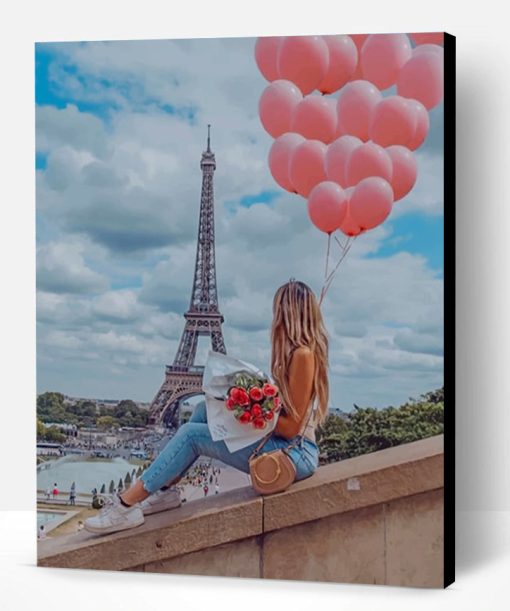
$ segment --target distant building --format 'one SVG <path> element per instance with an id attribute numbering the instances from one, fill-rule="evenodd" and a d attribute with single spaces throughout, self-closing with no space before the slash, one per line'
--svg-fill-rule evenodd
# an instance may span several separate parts
<path id="1" fill-rule="evenodd" d="M 119 443 L 123 444 L 124 443 L 142 438 L 147 434 L 148 430 L 146 427 L 121 427 L 113 431 L 103 431 L 95 427 L 83 427 L 79 429 L 77 437 L 85 443 L 94 444 L 102 444 L 110 446 Z"/>
<path id="2" fill-rule="evenodd" d="M 56 443 L 44 442 L 38 442 L 36 448 L 36 455 L 55 455 L 57 456 L 61 454 L 61 444 Z"/>
<path id="3" fill-rule="evenodd" d="M 181 418 L 189 418 L 193 412 L 194 410 L 194 405 L 190 404 L 190 403 L 186 401 L 182 403 L 181 402 L 180 410 L 180 414 Z"/>
<path id="4" fill-rule="evenodd" d="M 346 419 L 349 417 L 349 413 L 342 410 L 340 408 L 330 407 L 329 409 L 329 413 L 336 416 Z"/>

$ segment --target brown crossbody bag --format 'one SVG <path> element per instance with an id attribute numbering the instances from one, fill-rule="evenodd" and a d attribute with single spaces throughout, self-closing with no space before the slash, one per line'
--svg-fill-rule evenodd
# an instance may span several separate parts
<path id="1" fill-rule="evenodd" d="M 295 481 L 296 473 L 296 468 L 289 454 L 290 449 L 297 446 L 297 442 L 295 440 L 286 447 L 266 452 L 260 453 L 261 448 L 273 433 L 272 431 L 264 436 L 259 444 L 252 453 L 249 459 L 249 466 L 252 484 L 253 488 L 260 494 L 267 495 L 284 491 Z M 313 402 L 306 422 L 300 433 L 294 439 L 302 437 L 313 413 Z"/>

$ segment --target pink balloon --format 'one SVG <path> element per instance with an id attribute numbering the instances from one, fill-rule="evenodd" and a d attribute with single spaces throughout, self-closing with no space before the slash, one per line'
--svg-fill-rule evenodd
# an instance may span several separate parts
<path id="1" fill-rule="evenodd" d="M 398 77 L 400 70 L 411 57 L 412 53 L 410 41 L 406 34 L 371 34 L 363 44 L 361 55 L 361 65 L 363 78 L 373 83 L 381 90 L 386 89 L 394 84 Z"/>
<path id="2" fill-rule="evenodd" d="M 320 230 L 329 234 L 338 229 L 345 217 L 347 208 L 347 198 L 342 188 L 336 183 L 329 181 L 325 181 L 320 183 L 313 188 L 309 195 L 308 202 L 308 211 L 309 217 L 313 224 Z"/>
<path id="3" fill-rule="evenodd" d="M 416 127 L 412 138 L 406 145 L 409 149 L 414 151 L 422 145 L 426 138 L 429 130 L 430 122 L 428 112 L 421 102 L 416 100 L 408 99 L 409 104 L 415 107 L 416 115 Z"/>
<path id="4" fill-rule="evenodd" d="M 354 237 L 360 234 L 367 230 L 362 229 L 352 218 L 348 207 L 345 218 L 343 222 L 339 227 L 342 232 L 349 237 Z"/>
<path id="5" fill-rule="evenodd" d="M 288 132 L 277 138 L 271 147 L 268 160 L 270 171 L 274 179 L 281 187 L 290 192 L 296 192 L 290 180 L 289 173 L 289 165 L 291 156 L 294 151 L 305 139 L 299 134 Z"/>
<path id="6" fill-rule="evenodd" d="M 356 187 L 350 198 L 349 205 L 349 212 L 354 222 L 358 224 L 362 229 L 372 229 L 379 225 L 387 218 L 391 211 L 393 200 L 393 193 L 391 185 L 384 179 L 376 176 L 372 176 L 362 180 Z"/>
<path id="7" fill-rule="evenodd" d="M 323 93 L 332 93 L 338 90 L 349 81 L 357 65 L 358 59 L 358 52 L 355 44 L 349 36 L 341 35 L 337 36 L 322 36 L 329 49 L 329 66 L 326 75 L 317 88 Z"/>
<path id="8" fill-rule="evenodd" d="M 444 48 L 436 44 L 423 44 L 414 48 L 413 50 L 413 56 L 423 53 L 431 52 L 436 54 L 444 61 Z"/>
<path id="9" fill-rule="evenodd" d="M 396 144 L 405 145 L 412 139 L 416 131 L 417 121 L 417 111 L 416 106 L 412 105 L 408 99 L 400 96 L 389 96 L 384 98 L 378 103 L 373 112 L 370 128 L 370 139 L 384 147 Z"/>
<path id="10" fill-rule="evenodd" d="M 378 176 L 389 182 L 390 182 L 392 177 L 392 165 L 390 157 L 384 148 L 372 142 L 368 142 L 362 144 L 354 149 L 351 153 L 347 161 L 346 168 L 346 180 L 347 186 L 354 186 L 367 177 Z"/>
<path id="11" fill-rule="evenodd" d="M 442 45 L 444 42 L 444 32 L 434 32 L 432 33 L 413 33 L 409 34 L 410 37 L 416 45 L 429 44 L 433 44 Z"/>
<path id="12" fill-rule="evenodd" d="M 359 55 L 360 53 L 363 45 L 365 41 L 368 37 L 370 35 L 366 34 L 351 34 L 350 37 L 355 44 L 357 48 Z"/>
<path id="13" fill-rule="evenodd" d="M 353 74 L 350 79 L 351 82 L 361 80 L 363 80 L 363 75 L 361 67 L 361 63 L 358 59 L 358 62 Z"/>
<path id="14" fill-rule="evenodd" d="M 294 108 L 291 119 L 291 131 L 298 133 L 309 139 L 319 140 L 327 144 L 332 141 L 335 137 L 337 125 L 336 100 L 321 96 L 309 96 L 305 98 Z"/>
<path id="15" fill-rule="evenodd" d="M 291 118 L 294 109 L 302 99 L 301 93 L 297 87 L 289 81 L 281 80 L 276 80 L 266 87 L 260 98 L 259 105 L 259 114 L 263 127 L 269 134 L 275 138 L 290 130 Z"/>
<path id="16" fill-rule="evenodd" d="M 266 80 L 271 82 L 280 78 L 277 67 L 277 59 L 278 49 L 281 42 L 281 37 L 259 37 L 256 42 L 255 49 L 255 57 L 258 68 Z"/>
<path id="17" fill-rule="evenodd" d="M 343 133 L 356 136 L 365 141 L 369 139 L 369 129 L 372 113 L 375 107 L 382 98 L 380 91 L 371 83 L 361 80 L 349 82 L 342 90 L 338 99 L 337 107 L 338 115 L 338 127 Z"/>
<path id="18" fill-rule="evenodd" d="M 355 187 L 350 187 L 346 189 L 345 188 L 344 192 L 347 198 L 347 205 L 346 214 L 342 223 L 340 224 L 339 228 L 346 236 L 353 237 L 359 235 L 365 231 L 353 220 L 349 210 L 350 206 L 349 202 Z"/>
<path id="19" fill-rule="evenodd" d="M 397 81 L 397 90 L 398 94 L 408 98 L 412 98 L 418 100 L 429 110 L 439 104 L 443 97 L 444 90 L 443 73 L 443 61 L 439 55 L 435 53 L 429 52 L 414 55 L 405 65 L 402 69 Z"/>
<path id="20" fill-rule="evenodd" d="M 335 140 L 341 137 L 341 136 L 348 135 L 343 132 L 343 130 L 339 127 L 338 120 L 338 115 L 337 118 L 337 126 L 335 134 Z M 336 100 L 332 100 L 335 102 L 335 107 L 336 105 Z"/>
<path id="21" fill-rule="evenodd" d="M 355 44 L 358 52 L 358 59 L 356 67 L 353 73 L 350 78 L 351 81 L 359 80 L 363 80 L 363 77 L 361 67 L 361 50 L 363 45 L 365 41 L 369 36 L 365 34 L 358 34 L 356 35 L 350 35 L 350 39 L 351 38 Z"/>
<path id="22" fill-rule="evenodd" d="M 407 147 L 396 145 L 387 148 L 386 150 L 392 162 L 393 168 L 393 173 L 391 183 L 394 195 L 394 201 L 398 201 L 407 195 L 411 190 L 416 182 L 418 169 L 416 160 L 412 152 Z"/>
<path id="23" fill-rule="evenodd" d="M 344 135 L 337 139 L 328 146 L 325 159 L 325 167 L 328 180 L 336 182 L 343 187 L 347 187 L 346 167 L 347 161 L 353 150 L 362 144 L 362 141 L 354 136 Z"/>
<path id="24" fill-rule="evenodd" d="M 290 158 L 289 171 L 289 176 L 295 191 L 304 197 L 308 197 L 311 190 L 318 184 L 326 180 L 326 176 L 324 168 L 324 163 L 327 146 L 323 143 L 316 140 L 307 140 L 295 148 Z"/>
<path id="25" fill-rule="evenodd" d="M 329 53 L 328 46 L 321 36 L 290 36 L 284 38 L 279 48 L 278 55 L 278 71 L 281 78 L 291 81 L 297 85 L 305 95 L 317 88 L 326 75 L 329 67 Z"/>

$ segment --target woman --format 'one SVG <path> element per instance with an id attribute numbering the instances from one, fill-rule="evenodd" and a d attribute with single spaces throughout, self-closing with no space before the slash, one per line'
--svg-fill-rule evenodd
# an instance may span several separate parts
<path id="1" fill-rule="evenodd" d="M 299 443 L 289 451 L 295 465 L 297 481 L 311 476 L 318 465 L 318 450 L 315 440 L 315 427 L 325 418 L 328 401 L 328 342 L 318 302 L 310 288 L 302 282 L 291 280 L 277 290 L 273 302 L 273 318 L 271 334 L 272 348 L 271 369 L 273 377 L 279 389 L 283 405 L 274 430 L 263 446 L 263 452 L 286 447 L 292 439 Z M 89 532 L 108 533 L 135 527 L 143 523 L 145 515 L 179 505 L 178 491 L 167 488 L 179 480 L 200 455 L 215 458 L 249 474 L 249 458 L 259 441 L 230 454 L 224 441 L 212 441 L 207 423 L 204 405 L 196 408 L 189 422 L 181 426 L 151 465 L 130 488 L 119 495 L 113 495 L 99 515 L 87 519 L 84 526 Z"/>

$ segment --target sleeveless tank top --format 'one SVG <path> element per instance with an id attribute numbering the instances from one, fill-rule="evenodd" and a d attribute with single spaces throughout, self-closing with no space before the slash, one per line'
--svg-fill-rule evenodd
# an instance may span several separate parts
<path id="1" fill-rule="evenodd" d="M 303 436 L 308 439 L 314 443 L 316 443 L 315 431 L 316 427 L 316 416 L 317 412 L 313 410 L 312 406 L 312 413 L 309 417 L 309 421 L 308 422 L 303 430 Z"/>

